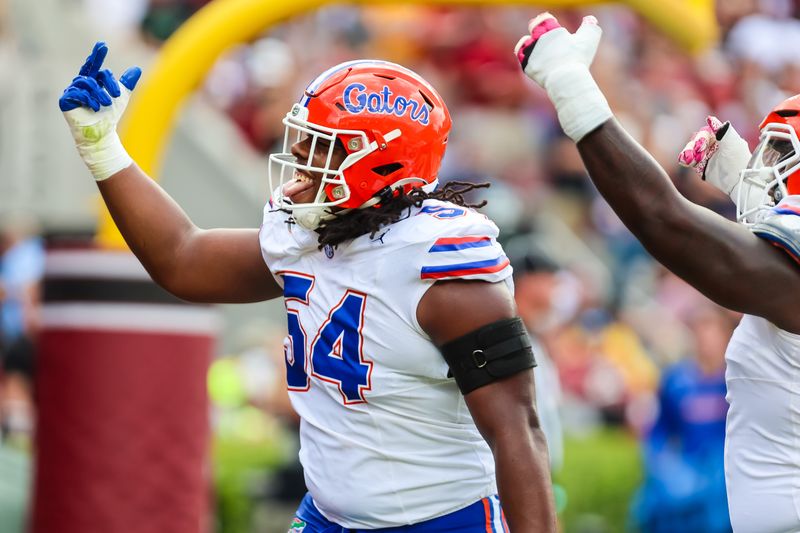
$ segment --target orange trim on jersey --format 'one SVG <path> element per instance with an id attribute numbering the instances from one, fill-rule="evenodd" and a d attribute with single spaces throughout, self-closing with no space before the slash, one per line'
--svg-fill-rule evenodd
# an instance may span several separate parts
<path id="1" fill-rule="evenodd" d="M 490 237 L 486 236 L 467 236 L 463 237 L 450 237 L 440 238 L 435 241 L 435 245 L 439 245 L 458 244 L 475 242 L 484 241 L 491 241 Z"/>
<path id="2" fill-rule="evenodd" d="M 773 211 L 780 214 L 796 214 L 800 215 L 800 207 L 787 203 L 779 204 L 773 208 Z M 785 213 L 785 211 L 789 211 L 791 213 Z"/>
<path id="3" fill-rule="evenodd" d="M 493 530 L 491 522 L 491 504 L 488 498 L 483 498 L 482 501 L 484 506 L 485 516 L 485 523 L 486 533 L 493 533 Z"/>
<path id="4" fill-rule="evenodd" d="M 778 242 L 770 240 L 770 244 L 782 250 L 788 255 L 800 266 L 800 259 L 788 248 L 782 244 Z"/>

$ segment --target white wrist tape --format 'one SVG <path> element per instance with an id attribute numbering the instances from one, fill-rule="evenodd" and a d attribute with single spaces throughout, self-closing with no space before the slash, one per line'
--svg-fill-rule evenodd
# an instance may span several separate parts
<path id="1" fill-rule="evenodd" d="M 547 77 L 545 89 L 556 109 L 560 123 L 565 133 L 576 142 L 580 141 L 584 136 L 597 128 L 613 116 L 607 101 L 586 66 L 577 64 L 571 64 L 553 72 Z"/>
<path id="2" fill-rule="evenodd" d="M 104 136 L 94 143 L 90 143 L 86 142 L 77 144 L 77 148 L 80 155 L 96 181 L 101 181 L 130 166 L 133 162 L 133 160 L 124 148 L 116 132 L 112 132 Z"/>
<path id="3" fill-rule="evenodd" d="M 116 131 L 118 122 L 126 107 L 130 96 L 130 90 L 121 85 L 121 95 L 112 99 L 112 104 L 95 111 L 87 107 L 79 107 L 63 113 L 68 124 L 79 153 L 96 181 L 101 181 L 130 166 L 134 162 L 124 148 Z"/>
<path id="4" fill-rule="evenodd" d="M 717 141 L 718 149 L 710 158 L 705 170 L 704 179 L 715 187 L 729 195 L 733 202 L 737 201 L 740 172 L 747 167 L 751 156 L 748 144 L 730 124 L 721 140 Z"/>

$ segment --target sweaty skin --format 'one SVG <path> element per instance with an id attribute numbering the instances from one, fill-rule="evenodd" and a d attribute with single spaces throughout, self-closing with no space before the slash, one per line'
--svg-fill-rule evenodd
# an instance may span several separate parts
<path id="1" fill-rule="evenodd" d="M 626 226 L 658 261 L 718 304 L 740 312 L 765 318 L 783 330 L 796 334 L 800 333 L 800 315 L 795 308 L 800 297 L 800 277 L 795 263 L 783 252 L 751 233 L 748 229 L 686 199 L 677 191 L 666 173 L 654 159 L 612 118 L 584 137 L 577 145 L 586 168 L 599 191 Z"/>

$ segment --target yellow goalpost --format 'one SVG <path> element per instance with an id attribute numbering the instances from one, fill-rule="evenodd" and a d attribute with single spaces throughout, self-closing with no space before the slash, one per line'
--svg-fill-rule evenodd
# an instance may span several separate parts
<path id="1" fill-rule="evenodd" d="M 146 74 L 133 96 L 120 131 L 124 145 L 143 170 L 156 179 L 159 174 L 164 148 L 182 103 L 200 84 L 217 59 L 234 45 L 255 39 L 268 28 L 291 17 L 334 3 L 328 0 L 215 0 L 196 13 L 165 43 L 156 61 Z M 623 0 L 612 3 L 626 5 L 636 11 L 689 52 L 700 52 L 715 42 L 718 36 L 713 0 Z M 355 5 L 408 4 L 467 6 L 508 5 L 508 0 L 362 0 Z M 124 241 L 105 209 L 98 225 L 97 240 L 103 247 L 125 248 Z M 572 8 L 611 3 L 600 0 L 523 0 L 521 4 L 537 8 Z"/>

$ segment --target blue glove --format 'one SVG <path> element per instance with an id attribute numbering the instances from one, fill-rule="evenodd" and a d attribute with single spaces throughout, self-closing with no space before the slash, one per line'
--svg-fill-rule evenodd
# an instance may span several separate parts
<path id="1" fill-rule="evenodd" d="M 112 98 L 118 98 L 121 94 L 119 83 L 132 92 L 141 76 L 141 69 L 137 67 L 131 67 L 123 73 L 118 83 L 109 69 L 100 70 L 108 51 L 107 45 L 102 41 L 96 43 L 92 51 L 81 68 L 78 75 L 66 89 L 59 100 L 59 108 L 64 112 L 80 107 L 88 107 L 95 111 L 99 111 L 101 106 L 108 106 L 112 104 Z"/>
<path id="2" fill-rule="evenodd" d="M 80 155 L 98 182 L 131 165 L 132 160 L 123 147 L 116 132 L 116 127 L 127 105 L 131 92 L 135 87 L 141 75 L 141 69 L 137 67 L 128 68 L 117 82 L 110 70 L 101 68 L 109 49 L 104 42 L 97 42 L 79 72 L 59 99 L 59 106 L 69 125 Z"/>

